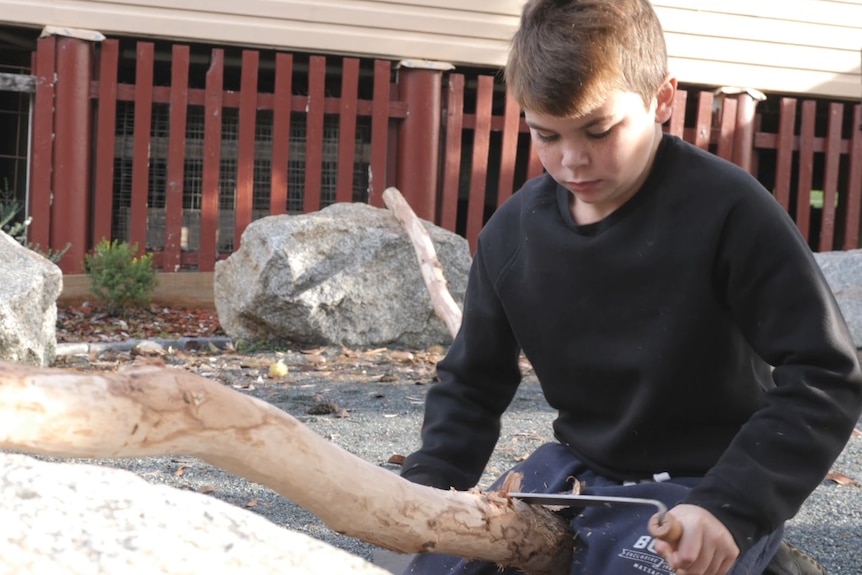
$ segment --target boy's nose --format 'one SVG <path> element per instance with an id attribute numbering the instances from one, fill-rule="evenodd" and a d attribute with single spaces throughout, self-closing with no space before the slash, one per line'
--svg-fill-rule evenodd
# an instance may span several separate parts
<path id="1" fill-rule="evenodd" d="M 572 169 L 576 169 L 585 166 L 589 163 L 589 157 L 586 151 L 579 147 L 568 147 L 563 151 L 562 163 L 565 168 Z"/>

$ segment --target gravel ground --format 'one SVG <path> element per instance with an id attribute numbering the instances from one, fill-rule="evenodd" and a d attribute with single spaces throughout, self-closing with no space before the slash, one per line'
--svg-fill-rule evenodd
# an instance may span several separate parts
<path id="1" fill-rule="evenodd" d="M 393 455 L 406 455 L 418 448 L 425 394 L 433 384 L 434 364 L 443 350 L 409 353 L 405 351 L 377 350 L 358 352 L 328 348 L 315 350 L 254 353 L 179 354 L 167 357 L 165 362 L 186 368 L 276 405 L 324 437 L 365 460 L 397 473 L 398 467 L 388 462 Z M 333 532 L 312 515 L 268 489 L 229 474 L 191 457 L 174 456 L 140 459 L 102 461 L 97 463 L 131 470 L 148 481 L 202 492 L 262 515 L 280 526 L 307 534 L 370 560 L 375 547 Z M 786 539 L 815 555 L 831 574 L 862 574 L 862 487 L 823 481 L 788 526 Z M 551 423 L 554 413 L 544 405 L 536 379 L 529 374 L 504 418 L 502 436 L 479 486 L 483 487 L 543 443 L 552 440 Z M 127 352 L 59 357 L 57 366 L 107 370 L 129 360 Z M 862 482 L 862 436 L 853 436 L 832 471 Z M 281 358 L 290 371 L 286 377 L 271 379 L 267 376 L 269 364 Z M 308 412 L 329 411 L 333 413 L 313 415 Z"/>

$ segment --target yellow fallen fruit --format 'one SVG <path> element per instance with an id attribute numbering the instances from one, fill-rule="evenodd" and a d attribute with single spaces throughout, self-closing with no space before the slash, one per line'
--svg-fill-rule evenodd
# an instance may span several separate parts
<path id="1" fill-rule="evenodd" d="M 288 372 L 288 367 L 284 364 L 282 360 L 277 361 L 272 363 L 269 367 L 269 376 L 273 378 L 282 377 L 286 376 Z"/>

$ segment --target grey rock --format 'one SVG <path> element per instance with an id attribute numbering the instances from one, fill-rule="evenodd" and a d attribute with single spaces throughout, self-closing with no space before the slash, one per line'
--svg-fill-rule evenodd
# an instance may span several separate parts
<path id="1" fill-rule="evenodd" d="M 54 360 L 56 345 L 56 324 L 57 312 L 56 301 L 62 289 L 62 273 L 56 265 L 34 251 L 22 246 L 7 234 L 0 231 L 0 263 L 3 269 L 3 279 L 0 283 L 0 360 L 19 362 L 39 366 L 49 365 Z"/>
<path id="2" fill-rule="evenodd" d="M 835 251 L 815 253 L 815 258 L 824 274 L 834 294 L 851 332 L 857 348 L 862 348 L 862 250 Z"/>
<path id="3" fill-rule="evenodd" d="M 260 516 L 206 495 L 148 483 L 131 472 L 81 463 L 52 463 L 17 454 L 0 453 L 0 525 L 14 528 L 0 530 L 0 573 L 62 573 L 70 575 L 159 574 L 168 575 L 209 574 L 260 574 L 329 575 L 336 574 L 386 575 L 385 571 L 357 557 L 303 534 L 283 529 Z"/>
<path id="4" fill-rule="evenodd" d="M 234 339 L 255 341 L 281 339 L 310 344 L 340 344 L 354 346 L 400 345 L 423 347 L 451 342 L 451 336 L 433 310 L 412 244 L 400 225 L 390 211 L 361 204 L 336 203 L 314 214 L 273 216 L 254 221 L 244 232 L 239 250 L 216 265 L 214 277 L 214 297 L 221 327 Z M 471 259 L 466 239 L 423 221 L 432 240 L 453 298 L 462 306 Z"/>

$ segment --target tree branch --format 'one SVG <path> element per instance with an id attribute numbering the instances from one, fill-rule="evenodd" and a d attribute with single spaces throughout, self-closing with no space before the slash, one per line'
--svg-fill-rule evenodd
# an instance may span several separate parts
<path id="1" fill-rule="evenodd" d="M 453 338 L 460 328 L 462 313 L 460 308 L 453 298 L 448 290 L 447 283 L 433 244 L 427 231 L 421 221 L 415 214 L 398 189 L 391 186 L 383 192 L 383 201 L 402 225 L 413 245 L 420 267 L 423 278 L 430 295 L 432 306 L 439 318 L 444 322 Z"/>
<path id="2" fill-rule="evenodd" d="M 190 455 L 272 489 L 318 516 L 330 529 L 401 553 L 438 552 L 518 567 L 532 575 L 563 575 L 569 573 L 573 542 L 569 526 L 552 512 L 511 499 L 503 493 L 447 492 L 411 483 L 395 474 L 373 465 L 330 443 L 276 407 L 189 372 L 152 365 L 133 366 L 117 373 L 107 375 L 40 368 L 0 362 L 0 448 L 46 455 L 93 458 L 137 457 L 176 454 Z"/>

